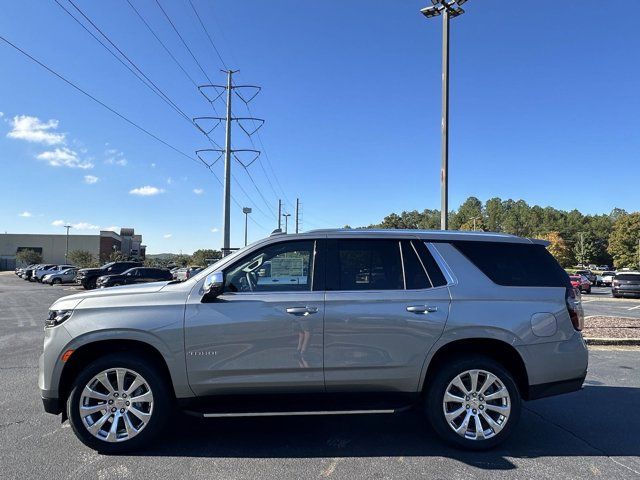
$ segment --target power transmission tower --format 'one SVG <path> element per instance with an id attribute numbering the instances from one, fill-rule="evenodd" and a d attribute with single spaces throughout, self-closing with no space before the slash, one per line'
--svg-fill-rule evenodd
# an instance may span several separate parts
<path id="1" fill-rule="evenodd" d="M 220 70 L 227 75 L 227 81 L 225 85 L 208 84 L 199 86 L 199 90 L 206 99 L 212 104 L 226 93 L 226 117 L 210 116 L 194 117 L 193 122 L 216 148 L 201 149 L 196 151 L 196 155 L 205 166 L 210 169 L 215 165 L 220 158 L 224 157 L 223 204 L 223 237 L 222 254 L 226 255 L 231 252 L 230 242 L 231 172 L 232 157 L 246 169 L 259 157 L 260 151 L 253 149 L 233 149 L 232 144 L 232 122 L 236 122 L 246 135 L 250 137 L 264 124 L 264 120 L 252 117 L 233 117 L 232 112 L 232 97 L 234 92 L 246 105 L 257 96 L 262 87 L 251 85 L 233 85 L 233 75 L 240 70 Z M 223 122 L 225 123 L 225 145 L 222 149 L 210 136 L 213 130 Z M 250 161 L 243 160 L 237 155 L 242 152 L 252 154 Z M 206 153 L 217 152 L 217 158 L 212 162 L 206 159 Z M 246 98 L 239 92 L 243 90 L 253 90 L 253 94 Z M 247 128 L 243 122 L 253 122 L 253 128 Z M 206 93 L 213 90 L 217 96 L 212 97 Z"/>

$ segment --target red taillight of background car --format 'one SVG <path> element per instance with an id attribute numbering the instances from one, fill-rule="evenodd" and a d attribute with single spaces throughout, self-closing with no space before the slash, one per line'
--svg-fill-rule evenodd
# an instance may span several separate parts
<path id="1" fill-rule="evenodd" d="M 584 315 L 580 301 L 578 297 L 580 295 L 572 288 L 566 288 L 566 293 L 565 297 L 567 309 L 573 326 L 576 331 L 581 331 L 584 326 Z"/>

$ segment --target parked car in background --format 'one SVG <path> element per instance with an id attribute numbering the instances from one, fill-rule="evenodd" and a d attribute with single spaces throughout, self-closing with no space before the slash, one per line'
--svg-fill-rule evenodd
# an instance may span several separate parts
<path id="1" fill-rule="evenodd" d="M 96 282 L 97 288 L 102 288 L 132 284 L 137 283 L 144 283 L 162 281 L 169 281 L 173 279 L 169 270 L 160 268 L 140 267 L 134 267 L 120 274 L 107 275 L 99 277 Z"/>
<path id="2" fill-rule="evenodd" d="M 42 276 L 44 271 L 47 271 L 57 266 L 56 264 L 42 264 L 33 270 L 33 271 L 32 275 L 30 279 L 32 281 L 41 281 Z"/>
<path id="3" fill-rule="evenodd" d="M 36 264 L 34 265 L 28 266 L 24 271 L 22 277 L 24 280 L 31 281 L 35 271 L 41 266 L 40 264 Z"/>
<path id="4" fill-rule="evenodd" d="M 602 271 L 607 271 L 611 270 L 611 267 L 608 265 L 602 265 L 597 268 Z"/>
<path id="5" fill-rule="evenodd" d="M 79 269 L 77 275 L 77 282 L 82 285 L 86 289 L 91 289 L 96 288 L 96 281 L 100 276 L 118 274 L 122 273 L 130 268 L 142 266 L 141 262 L 127 261 L 120 262 L 111 262 L 106 264 L 99 268 L 87 268 Z"/>
<path id="6" fill-rule="evenodd" d="M 42 284 L 48 284 L 52 285 L 70 283 L 75 283 L 76 279 L 77 269 L 74 267 L 70 268 L 67 268 L 44 275 L 42 279 Z"/>
<path id="7" fill-rule="evenodd" d="M 596 285 L 601 286 L 610 286 L 612 285 L 613 277 L 615 276 L 616 272 L 612 271 L 602 271 L 597 277 Z"/>
<path id="8" fill-rule="evenodd" d="M 640 296 L 640 272 L 628 271 L 630 272 L 618 273 L 614 276 L 612 284 L 612 297 L 618 298 L 627 296 L 632 297 Z"/>
<path id="9" fill-rule="evenodd" d="M 174 280 L 176 279 L 177 271 L 182 267 L 176 266 L 170 268 L 170 273 L 171 273 Z"/>
<path id="10" fill-rule="evenodd" d="M 580 275 L 585 276 L 592 285 L 595 285 L 597 278 L 596 274 L 591 271 L 592 270 L 586 269 L 584 270 L 579 270 L 575 272 L 575 275 Z"/>
<path id="11" fill-rule="evenodd" d="M 187 267 L 183 267 L 179 269 L 175 272 L 175 280 L 184 281 L 190 278 L 204 269 L 200 266 L 191 266 Z"/>
<path id="12" fill-rule="evenodd" d="M 43 277 L 48 274 L 53 273 L 60 272 L 67 269 L 76 267 L 74 265 L 66 264 L 62 265 L 53 265 L 48 268 L 44 267 L 35 271 L 34 274 L 36 281 L 42 282 Z"/>
<path id="13" fill-rule="evenodd" d="M 570 275 L 571 286 L 576 289 L 582 292 L 590 294 L 592 285 L 590 281 L 583 275 Z"/>
<path id="14" fill-rule="evenodd" d="M 395 413 L 413 407 L 425 415 L 420 424 L 430 423 L 434 431 L 449 443 L 475 451 L 496 447 L 514 431 L 521 411 L 521 401 L 580 390 L 588 367 L 588 352 L 581 333 L 584 323 L 582 307 L 563 270 L 546 248 L 547 242 L 500 234 L 399 230 L 325 230 L 293 235 L 277 234 L 233 253 L 184 282 L 163 282 L 129 286 L 61 297 L 50 308 L 44 331 L 44 350 L 39 362 L 39 386 L 45 412 L 67 415 L 74 433 L 85 445 L 104 453 L 114 454 L 147 447 L 153 439 L 169 438 L 162 431 L 179 407 L 200 418 L 241 416 L 367 413 Z M 543 449 L 545 437 L 529 439 Z M 274 282 L 279 278 L 296 278 L 296 282 Z"/>

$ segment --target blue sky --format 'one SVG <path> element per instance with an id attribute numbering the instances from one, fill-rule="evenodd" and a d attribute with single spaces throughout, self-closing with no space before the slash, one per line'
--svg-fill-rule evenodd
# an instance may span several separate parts
<path id="1" fill-rule="evenodd" d="M 417 12 L 427 1 L 363 0 L 310 2 L 243 0 L 193 1 L 228 67 L 241 69 L 235 83 L 260 84 L 264 91 L 250 104 L 253 115 L 267 120 L 259 136 L 268 153 L 249 169 L 262 197 L 240 165 L 234 164 L 233 194 L 239 205 L 253 207 L 250 241 L 266 235 L 275 227 L 277 198 L 286 195 L 288 211 L 298 196 L 303 204 L 303 229 L 374 223 L 392 211 L 439 208 L 441 21 L 425 19 Z M 450 202 L 454 208 L 471 194 L 484 200 L 496 196 L 591 213 L 607 213 L 614 207 L 638 210 L 640 168 L 639 31 L 640 2 L 626 2 L 618 12 L 607 11 L 601 1 L 575 1 L 547 4 L 536 1 L 471 0 L 465 4 L 466 15 L 452 20 Z M 0 231 L 29 233 L 64 232 L 60 222 L 74 223 L 73 233 L 85 233 L 111 227 L 134 227 L 153 253 L 221 246 L 222 191 L 210 172 L 143 134 L 0 42 L 0 172 Z M 187 154 L 208 146 L 206 139 L 122 66 L 52 0 L 4 2 L 0 33 L 132 120 Z M 123 0 L 96 2 L 73 0 L 188 116 L 213 115 L 212 109 Z M 186 0 L 159 0 L 213 82 L 225 82 L 220 63 Z M 207 83 L 205 78 L 153 0 L 130 0 L 196 82 Z M 238 206 L 232 206 L 232 244 L 239 247 L 243 237 L 243 216 Z M 236 127 L 234 148 L 252 148 L 251 142 Z M 236 116 L 250 115 L 239 99 L 233 106 Z M 224 132 L 219 126 L 213 135 L 221 143 Z M 213 170 L 222 177 L 220 161 Z"/>

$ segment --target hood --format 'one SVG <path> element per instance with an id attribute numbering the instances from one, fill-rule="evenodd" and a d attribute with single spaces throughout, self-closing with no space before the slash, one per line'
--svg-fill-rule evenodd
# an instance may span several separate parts
<path id="1" fill-rule="evenodd" d="M 122 274 L 112 274 L 108 275 L 102 275 L 99 277 L 97 278 L 104 278 L 110 280 L 108 281 L 120 280 L 124 280 L 125 278 L 126 277 Z"/>
<path id="2" fill-rule="evenodd" d="M 101 269 L 99 268 L 81 268 L 83 269 L 78 269 L 78 273 L 96 273 L 101 271 Z"/>
<path id="3" fill-rule="evenodd" d="M 58 303 L 62 302 L 66 302 L 79 304 L 84 299 L 100 297 L 107 297 L 123 295 L 143 294 L 148 293 L 154 293 L 159 291 L 169 283 L 168 281 L 166 282 L 155 282 L 143 284 L 135 284 L 104 289 L 93 290 L 63 297 L 54 303 L 50 308 L 53 309 L 58 309 Z"/>

